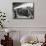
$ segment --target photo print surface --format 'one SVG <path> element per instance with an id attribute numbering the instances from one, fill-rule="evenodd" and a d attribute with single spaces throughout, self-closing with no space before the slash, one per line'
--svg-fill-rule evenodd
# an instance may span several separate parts
<path id="1" fill-rule="evenodd" d="M 34 4 L 29 2 L 13 2 L 13 19 L 34 19 Z"/>

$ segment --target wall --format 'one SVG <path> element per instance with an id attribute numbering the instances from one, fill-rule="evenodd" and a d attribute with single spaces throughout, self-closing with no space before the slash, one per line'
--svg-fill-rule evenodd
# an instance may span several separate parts
<path id="1" fill-rule="evenodd" d="M 7 19 L 4 25 L 6 27 L 46 27 L 46 20 L 45 22 L 46 18 L 46 8 L 45 3 L 46 5 L 46 0 L 0 0 L 0 10 L 1 10 L 6 13 Z M 34 19 L 33 20 L 29 19 L 25 20 L 26 19 L 21 19 L 23 20 L 19 19 L 13 20 L 12 18 L 13 14 L 12 9 L 12 3 L 15 2 L 34 2 Z"/>
<path id="2" fill-rule="evenodd" d="M 10 28 L 13 32 L 13 30 L 18 31 L 20 31 L 20 37 L 23 36 L 23 35 L 28 33 L 29 32 L 30 33 L 32 31 L 39 31 L 37 32 L 41 31 L 46 31 L 46 20 L 45 22 L 46 18 L 46 8 L 45 3 L 46 5 L 46 0 L 0 0 L 0 10 L 4 12 L 5 12 L 7 17 L 6 16 L 7 19 L 5 23 L 4 24 L 5 27 L 8 27 L 9 30 Z M 16 1 L 21 2 L 34 2 L 34 19 L 33 20 L 29 19 L 25 20 L 24 18 L 23 20 L 19 19 L 13 20 L 12 17 L 13 16 L 12 9 L 12 3 L 14 2 L 18 2 Z M 2 31 L 1 27 L 0 30 Z M 27 32 L 22 32 L 25 31 Z M 45 33 L 46 33 L 46 32 L 43 32 Z M 12 29 L 12 27 L 13 27 L 13 28 Z M 17 34 L 16 35 L 17 37 Z"/>

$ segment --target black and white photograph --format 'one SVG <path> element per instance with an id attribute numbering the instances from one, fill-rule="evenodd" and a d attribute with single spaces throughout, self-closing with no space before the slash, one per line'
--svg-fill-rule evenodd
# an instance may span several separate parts
<path id="1" fill-rule="evenodd" d="M 34 3 L 28 2 L 13 2 L 13 19 L 34 19 Z"/>

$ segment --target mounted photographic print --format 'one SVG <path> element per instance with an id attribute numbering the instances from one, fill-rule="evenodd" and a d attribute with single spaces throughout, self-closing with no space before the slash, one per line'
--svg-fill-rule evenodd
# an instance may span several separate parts
<path id="1" fill-rule="evenodd" d="M 29 2 L 14 2 L 13 5 L 13 19 L 34 19 L 34 4 Z"/>

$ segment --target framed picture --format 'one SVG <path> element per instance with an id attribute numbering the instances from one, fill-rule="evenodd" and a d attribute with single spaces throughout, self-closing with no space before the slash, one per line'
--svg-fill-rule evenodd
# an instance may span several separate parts
<path id="1" fill-rule="evenodd" d="M 13 19 L 34 19 L 34 3 L 28 2 L 13 2 Z"/>

